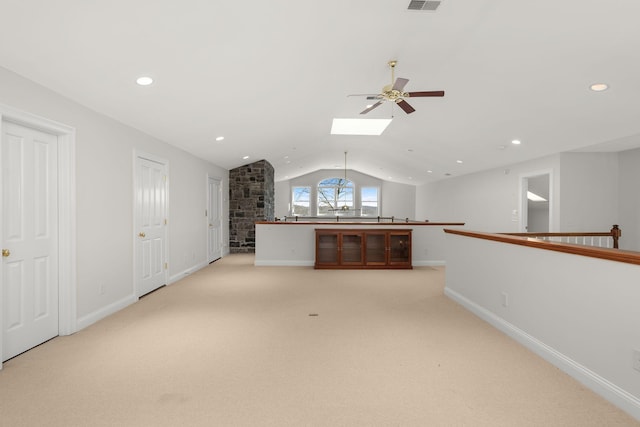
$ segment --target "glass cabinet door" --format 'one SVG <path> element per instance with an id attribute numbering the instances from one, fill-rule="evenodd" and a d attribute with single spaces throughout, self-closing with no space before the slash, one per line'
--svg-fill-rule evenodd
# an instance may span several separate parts
<path id="1" fill-rule="evenodd" d="M 363 255 L 362 252 L 362 233 L 342 233 L 342 264 L 362 264 Z"/>
<path id="2" fill-rule="evenodd" d="M 399 233 L 391 233 L 389 237 L 389 243 L 390 253 L 389 264 L 406 264 L 411 262 L 411 240 L 409 234 Z"/>
<path id="3" fill-rule="evenodd" d="M 317 234 L 317 262 L 320 264 L 338 264 L 338 234 Z"/>
<path id="4" fill-rule="evenodd" d="M 368 265 L 382 265 L 386 264 L 386 233 L 375 233 L 367 232 L 365 236 L 365 243 L 366 247 L 365 256 L 365 263 Z"/>

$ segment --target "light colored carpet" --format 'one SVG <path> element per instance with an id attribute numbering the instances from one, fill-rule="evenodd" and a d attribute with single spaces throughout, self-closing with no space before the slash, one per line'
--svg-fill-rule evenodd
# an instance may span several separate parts
<path id="1" fill-rule="evenodd" d="M 59 337 L 7 362 L 0 374 L 0 426 L 10 426 L 636 426 L 640 424 L 551 365 L 443 296 L 444 270 L 425 267 L 401 271 L 325 271 L 293 267 L 254 267 L 252 255 L 231 255 L 169 287 L 163 288 L 124 310 L 69 337 Z"/>

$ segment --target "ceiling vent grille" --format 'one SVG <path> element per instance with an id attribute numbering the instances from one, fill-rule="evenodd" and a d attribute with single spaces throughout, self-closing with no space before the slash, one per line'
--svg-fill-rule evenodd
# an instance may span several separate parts
<path id="1" fill-rule="evenodd" d="M 435 11 L 440 5 L 442 1 L 434 0 L 411 0 L 408 7 L 408 10 L 432 11 Z"/>

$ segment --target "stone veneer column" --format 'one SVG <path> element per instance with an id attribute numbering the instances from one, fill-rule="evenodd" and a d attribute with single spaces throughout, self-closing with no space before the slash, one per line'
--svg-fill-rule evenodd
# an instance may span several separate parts
<path id="1" fill-rule="evenodd" d="M 262 160 L 230 170 L 229 175 L 229 245 L 231 253 L 255 253 L 255 221 L 273 221 L 275 209 L 275 191 L 274 168 L 267 160 Z"/>

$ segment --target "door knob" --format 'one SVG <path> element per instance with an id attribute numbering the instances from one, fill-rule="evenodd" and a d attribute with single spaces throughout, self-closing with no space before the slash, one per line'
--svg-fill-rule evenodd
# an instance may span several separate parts
<path id="1" fill-rule="evenodd" d="M 139 237 L 143 238 L 147 236 L 146 235 L 144 232 L 140 232 L 139 235 Z"/>
<path id="2" fill-rule="evenodd" d="M 10 250 L 8 249 L 2 249 L 2 256 L 5 257 L 9 257 L 11 254 Z"/>

